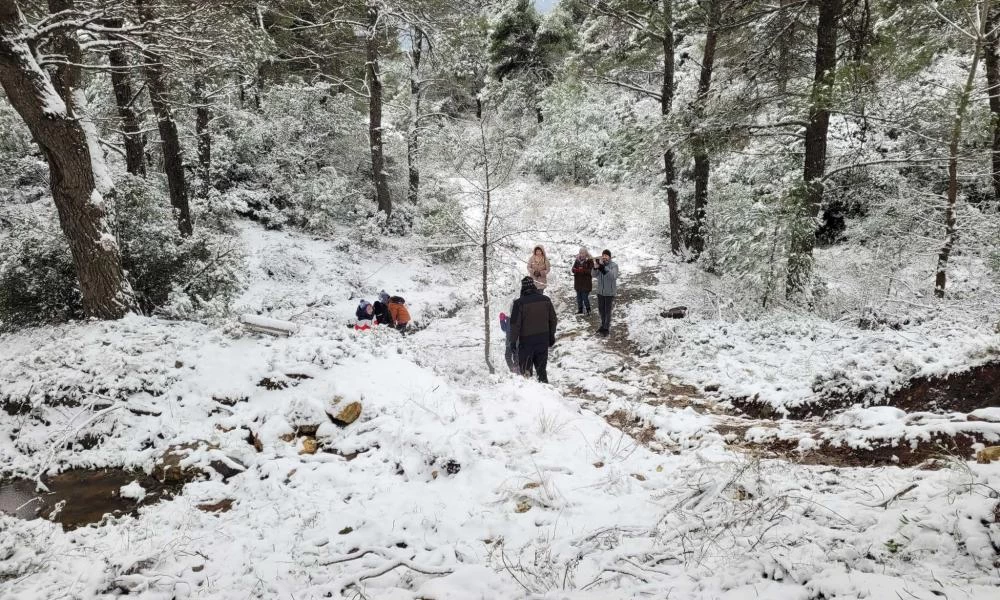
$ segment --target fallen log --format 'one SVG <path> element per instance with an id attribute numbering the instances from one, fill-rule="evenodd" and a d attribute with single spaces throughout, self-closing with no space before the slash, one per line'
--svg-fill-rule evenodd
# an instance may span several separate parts
<path id="1" fill-rule="evenodd" d="M 249 330 L 276 336 L 289 336 L 298 331 L 299 326 L 294 323 L 257 315 L 247 314 L 242 314 L 239 318 L 239 322 L 243 324 Z"/>

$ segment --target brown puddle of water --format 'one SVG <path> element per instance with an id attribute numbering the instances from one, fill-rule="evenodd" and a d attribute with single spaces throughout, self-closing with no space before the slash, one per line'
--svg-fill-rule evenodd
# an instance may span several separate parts
<path id="1" fill-rule="evenodd" d="M 24 519 L 44 518 L 61 524 L 66 531 L 98 522 L 107 514 L 118 515 L 136 514 L 140 506 L 150 505 L 173 496 L 179 487 L 166 486 L 144 473 L 119 469 L 102 469 L 98 470 L 76 469 L 43 479 L 50 492 L 35 492 L 35 481 L 20 479 L 0 481 L 0 512 Z M 121 497 L 119 489 L 137 480 L 146 491 L 146 496 L 140 501 Z"/>

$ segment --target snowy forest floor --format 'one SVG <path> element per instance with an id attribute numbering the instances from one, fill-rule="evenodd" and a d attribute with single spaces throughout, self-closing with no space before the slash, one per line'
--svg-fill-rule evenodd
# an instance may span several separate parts
<path id="1" fill-rule="evenodd" d="M 968 461 L 971 442 L 1000 440 L 996 407 L 912 411 L 886 406 L 796 410 L 828 398 L 814 382 L 835 371 L 846 398 L 873 388 L 891 396 L 913 376 L 943 374 L 982 364 L 996 356 L 997 336 L 980 325 L 996 304 L 967 316 L 959 305 L 904 331 L 857 329 L 827 319 L 780 311 L 757 319 L 725 318 L 706 309 L 704 279 L 691 266 L 665 258 L 662 209 L 654 198 L 631 192 L 562 188 L 521 181 L 505 193 L 510 213 L 536 229 L 554 263 L 550 293 L 561 317 L 558 341 L 550 356 L 550 386 L 485 369 L 482 312 L 474 268 L 429 262 L 421 239 L 390 241 L 377 251 L 298 234 L 244 227 L 252 278 L 237 308 L 299 322 L 300 331 L 288 339 L 253 336 L 231 321 L 210 325 L 145 318 L 40 328 L 3 336 L 0 348 L 0 471 L 20 480 L 110 466 L 135 475 L 120 491 L 138 509 L 65 531 L 58 522 L 0 516 L 0 589 L 4 598 L 97 598 L 129 594 L 147 598 L 607 599 L 612 598 L 838 599 L 881 598 L 993 598 L 1000 581 L 1000 465 Z M 624 272 L 610 338 L 595 337 L 596 317 L 575 316 L 568 261 L 580 244 L 612 249 Z M 405 297 L 421 328 L 405 338 L 392 331 L 355 332 L 345 327 L 359 296 L 371 299 L 382 288 Z M 494 271 L 493 357 L 503 367 L 496 313 L 507 309 L 534 239 L 522 238 Z M 192 444 L 180 466 L 200 469 L 206 477 L 161 496 L 147 478 L 168 447 Z M 363 405 L 360 420 L 341 428 L 328 418 L 355 400 Z M 689 318 L 667 321 L 658 314 L 676 303 L 689 306 Z M 977 436 L 959 449 L 939 443 L 965 434 Z M 316 454 L 302 452 L 312 438 L 319 444 Z M 618 195 L 613 212 L 605 202 L 610 192 Z"/>

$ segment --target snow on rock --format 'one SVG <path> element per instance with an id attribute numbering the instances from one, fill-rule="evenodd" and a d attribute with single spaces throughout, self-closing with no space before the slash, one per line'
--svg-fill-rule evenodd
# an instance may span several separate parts
<path id="1" fill-rule="evenodd" d="M 850 409 L 839 414 L 833 419 L 834 423 L 847 427 L 870 428 L 884 425 L 901 424 L 906 418 L 906 413 L 902 410 L 889 406 L 874 406 L 872 407 Z"/>
<path id="2" fill-rule="evenodd" d="M 978 409 L 969 413 L 967 417 L 971 420 L 979 420 L 1000 423 L 1000 407 L 990 407 L 986 408 Z"/>
<path id="3" fill-rule="evenodd" d="M 119 493 L 121 497 L 134 500 L 140 502 L 146 497 L 146 491 L 138 481 L 134 481 L 120 488 Z"/>

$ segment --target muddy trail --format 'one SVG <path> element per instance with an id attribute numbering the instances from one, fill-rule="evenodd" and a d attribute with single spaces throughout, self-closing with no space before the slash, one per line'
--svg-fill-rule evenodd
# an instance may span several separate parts
<path id="1" fill-rule="evenodd" d="M 676 453 L 708 443 L 723 443 L 734 449 L 764 457 L 779 458 L 803 464 L 864 467 L 884 465 L 938 467 L 951 458 L 970 459 L 979 444 L 993 444 L 1000 425 L 955 412 L 956 403 L 915 403 L 913 389 L 930 398 L 939 398 L 952 388 L 964 392 L 970 385 L 957 383 L 963 379 L 915 381 L 899 393 L 900 402 L 887 401 L 906 411 L 900 429 L 861 428 L 837 415 L 854 404 L 866 404 L 863 398 L 850 397 L 826 399 L 827 411 L 813 405 L 812 410 L 782 415 L 760 409 L 762 402 L 724 397 L 712 388 L 702 390 L 669 374 L 669 367 L 634 343 L 626 316 L 632 303 L 658 301 L 665 311 L 671 304 L 656 293 L 659 267 L 645 267 L 635 274 L 622 274 L 614 308 L 610 335 L 604 338 L 596 333 L 599 323 L 594 296 L 591 315 L 577 315 L 573 289 L 550 292 L 561 320 L 557 349 L 550 355 L 550 381 L 635 440 L 656 451 Z M 984 397 L 979 404 L 1000 405 L 992 396 Z M 966 401 L 961 406 L 971 410 L 972 404 Z"/>

